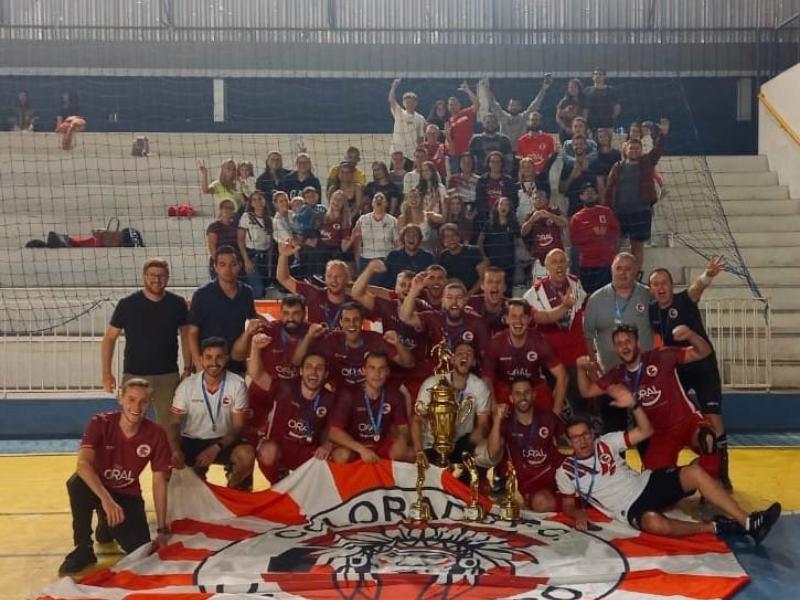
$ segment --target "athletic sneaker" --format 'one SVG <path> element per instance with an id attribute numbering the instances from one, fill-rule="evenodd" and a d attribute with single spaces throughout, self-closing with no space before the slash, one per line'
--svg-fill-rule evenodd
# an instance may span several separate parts
<path id="1" fill-rule="evenodd" d="M 776 502 L 763 511 L 758 511 L 750 513 L 749 518 L 747 532 L 754 540 L 758 545 L 762 542 L 768 534 L 770 530 L 780 516 L 782 507 L 780 503 Z"/>
<path id="2" fill-rule="evenodd" d="M 732 519 L 722 516 L 717 516 L 713 521 L 716 528 L 716 534 L 722 536 L 741 536 L 746 534 L 748 532 L 739 523 Z"/>
<path id="3" fill-rule="evenodd" d="M 113 542 L 114 539 L 104 515 L 102 512 L 98 512 L 98 522 L 94 533 L 96 542 L 100 544 L 107 544 Z"/>
<path id="4" fill-rule="evenodd" d="M 67 555 L 59 568 L 59 574 L 70 574 L 79 572 L 96 563 L 97 559 L 91 547 L 77 546 L 74 550 Z"/>

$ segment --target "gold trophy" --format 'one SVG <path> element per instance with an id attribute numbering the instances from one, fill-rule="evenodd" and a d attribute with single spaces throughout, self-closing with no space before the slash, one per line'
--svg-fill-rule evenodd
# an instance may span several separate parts
<path id="1" fill-rule="evenodd" d="M 508 521 L 515 524 L 520 518 L 520 508 L 516 501 L 518 483 L 515 469 L 510 458 L 507 464 L 507 477 L 505 494 L 500 505 L 500 519 L 504 521 Z"/>
<path id="2" fill-rule="evenodd" d="M 471 491 L 470 501 L 464 509 L 464 520 L 472 522 L 482 522 L 485 516 L 485 508 L 478 502 L 479 494 L 479 474 L 474 457 L 468 452 L 464 452 L 462 456 L 464 468 L 469 472 L 470 478 L 470 493 Z"/>
<path id="3" fill-rule="evenodd" d="M 472 411 L 472 399 L 468 400 L 461 405 L 456 401 L 456 391 L 450 382 L 453 356 L 444 337 L 441 341 L 435 345 L 430 353 L 438 360 L 433 374 L 440 376 L 439 380 L 430 390 L 430 403 L 419 402 L 415 403 L 415 413 L 421 417 L 427 418 L 433 439 L 433 447 L 439 456 L 439 460 L 434 462 L 439 466 L 446 469 L 449 465 L 449 457 L 453 450 L 455 445 L 456 421 L 466 419 Z"/>
<path id="4" fill-rule="evenodd" d="M 423 487 L 425 482 L 426 466 L 423 460 L 417 460 L 417 472 L 416 489 L 417 499 L 410 505 L 408 516 L 409 520 L 420 522 L 428 522 L 432 516 L 432 508 L 429 499 L 423 495 Z"/>

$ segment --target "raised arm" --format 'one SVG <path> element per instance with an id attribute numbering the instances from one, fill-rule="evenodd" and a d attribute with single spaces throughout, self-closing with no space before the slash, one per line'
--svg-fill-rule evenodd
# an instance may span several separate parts
<path id="1" fill-rule="evenodd" d="M 536 324 L 549 324 L 556 323 L 575 305 L 575 297 L 571 289 L 565 294 L 558 293 L 561 297 L 561 304 L 548 310 L 541 308 L 537 304 L 536 309 L 533 313 L 533 319 Z"/>
<path id="2" fill-rule="evenodd" d="M 473 107 L 477 110 L 480 108 L 480 102 L 478 97 L 475 93 L 470 87 L 466 80 L 461 83 L 458 89 L 464 92 L 469 98 Z"/>
<path id="3" fill-rule="evenodd" d="M 588 356 L 581 356 L 576 361 L 578 387 L 582 397 L 587 398 L 592 398 L 601 396 L 606 393 L 596 382 L 598 365 Z"/>
<path id="4" fill-rule="evenodd" d="M 532 101 L 526 109 L 525 108 L 524 114 L 527 114 L 531 112 L 540 110 L 542 104 L 547 92 L 551 86 L 552 82 L 550 78 L 546 77 L 543 80 L 542 85 L 540 89 Z"/>
<path id="5" fill-rule="evenodd" d="M 355 281 L 351 290 L 351 297 L 369 311 L 373 311 L 375 306 L 375 295 L 372 291 L 369 283 L 372 277 L 377 274 L 386 272 L 387 268 L 383 261 L 379 259 L 374 259 L 369 262 L 364 270 Z"/>
<path id="6" fill-rule="evenodd" d="M 415 275 L 412 281 L 409 291 L 400 307 L 399 315 L 401 320 L 416 329 L 421 330 L 423 326 L 422 322 L 416 311 L 416 300 L 419 296 L 426 285 L 427 272 L 422 272 Z"/>
<path id="7" fill-rule="evenodd" d="M 397 89 L 402 79 L 398 78 L 393 80 L 392 84 L 391 84 L 388 96 L 388 101 L 391 111 L 400 110 L 401 108 L 396 98 Z"/>
<path id="8" fill-rule="evenodd" d="M 503 440 L 501 434 L 502 422 L 507 417 L 509 409 L 509 405 L 502 403 L 496 403 L 494 409 L 492 423 L 488 438 L 487 447 L 490 461 L 493 463 L 499 462 L 502 457 L 503 451 Z"/>
<path id="9" fill-rule="evenodd" d="M 316 340 L 323 336 L 327 329 L 325 325 L 318 323 L 311 323 L 308 328 L 307 333 L 297 346 L 292 357 L 292 365 L 299 367 L 303 359 L 310 349 L 312 343 Z"/>
<path id="10" fill-rule="evenodd" d="M 691 300 L 695 303 L 699 301 L 703 293 L 712 283 L 713 279 L 723 270 L 726 265 L 724 257 L 718 256 L 712 256 L 703 274 L 696 278 L 689 288 L 687 292 Z"/>
<path id="11" fill-rule="evenodd" d="M 209 185 L 208 169 L 205 161 L 201 160 L 197 162 L 197 166 L 200 174 L 200 186 L 202 193 L 208 194 L 212 193 L 212 189 Z"/>
<path id="12" fill-rule="evenodd" d="M 296 245 L 291 239 L 283 243 L 278 245 L 279 256 L 278 257 L 276 277 L 279 283 L 291 293 L 297 293 L 297 280 L 290 275 L 289 264 L 289 257 L 294 254 L 297 249 Z"/>
<path id="13" fill-rule="evenodd" d="M 252 337 L 250 356 L 247 365 L 247 374 L 255 384 L 265 391 L 270 391 L 272 383 L 272 377 L 264 370 L 261 356 L 262 350 L 268 347 L 273 341 L 271 337 L 263 333 L 258 333 Z"/>
<path id="14" fill-rule="evenodd" d="M 555 385 L 553 389 L 553 396 L 554 400 L 553 407 L 553 414 L 560 415 L 563 410 L 568 386 L 568 379 L 569 379 L 566 367 L 562 364 L 559 364 L 551 368 L 548 369 L 555 380 Z"/>
<path id="15" fill-rule="evenodd" d="M 393 360 L 398 366 L 408 369 L 413 368 L 415 362 L 411 352 L 401 341 L 397 331 L 391 330 L 383 334 L 384 340 L 390 345 L 394 347 L 397 353 Z"/>
<path id="16" fill-rule="evenodd" d="M 712 350 L 710 344 L 701 336 L 684 325 L 679 325 L 673 329 L 673 339 L 679 342 L 688 341 L 691 347 L 685 348 L 679 361 L 682 364 L 684 364 L 698 361 L 709 356 Z"/>
<path id="17" fill-rule="evenodd" d="M 609 386 L 606 391 L 612 399 L 611 405 L 620 408 L 631 410 L 635 423 L 634 427 L 627 431 L 627 439 L 630 446 L 634 446 L 647 439 L 653 435 L 653 427 L 640 403 L 626 386 L 618 384 L 614 384 Z"/>

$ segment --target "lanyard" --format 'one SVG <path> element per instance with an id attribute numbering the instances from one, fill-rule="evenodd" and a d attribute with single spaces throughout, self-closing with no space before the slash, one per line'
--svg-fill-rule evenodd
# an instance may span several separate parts
<path id="1" fill-rule="evenodd" d="M 535 431 L 535 423 L 532 416 L 531 423 L 527 426 L 528 428 L 527 438 L 525 441 L 524 445 L 517 441 L 517 445 L 521 448 L 531 448 L 533 443 L 533 439 Z M 512 432 L 512 437 L 516 438 L 517 428 L 517 424 L 521 425 L 518 420 L 515 412 L 514 417 Z"/>
<path id="2" fill-rule="evenodd" d="M 324 313 L 324 316 L 328 329 L 332 331 L 338 328 L 338 322 L 340 314 L 340 309 L 338 306 L 332 318 L 330 312 L 330 304 L 327 298 L 321 303 L 321 307 Z"/>
<path id="3" fill-rule="evenodd" d="M 639 399 L 639 391 L 641 379 L 644 368 L 644 364 L 641 359 L 639 365 L 635 372 L 635 378 L 630 377 L 632 372 L 626 369 L 626 372 L 624 378 L 626 385 L 632 393 L 637 402 Z"/>
<path id="4" fill-rule="evenodd" d="M 575 480 L 576 492 L 580 500 L 586 505 L 588 505 L 593 489 L 597 472 L 597 453 L 596 455 L 597 448 L 595 448 L 594 460 L 593 461 L 593 466 L 591 470 L 591 474 L 590 483 L 587 492 L 584 494 L 581 493 L 579 478 L 578 459 L 573 456 L 573 465 Z"/>
<path id="5" fill-rule="evenodd" d="M 215 396 L 217 400 L 216 407 L 216 415 L 212 412 L 211 405 L 205 383 L 203 376 L 201 374 L 201 387 L 207 412 L 212 424 L 212 431 L 216 432 L 217 428 L 217 421 L 220 415 L 226 382 L 227 370 L 223 376 L 220 386 Z"/>
<path id="6" fill-rule="evenodd" d="M 623 322 L 623 316 L 626 311 L 629 304 L 633 298 L 634 294 L 634 290 L 631 291 L 631 294 L 627 300 L 620 307 L 619 298 L 616 292 L 616 289 L 612 287 L 614 289 L 615 319 L 615 323 L 619 324 Z"/>
<path id="7" fill-rule="evenodd" d="M 303 420 L 306 433 L 305 439 L 307 443 L 311 443 L 313 439 L 315 432 L 312 421 L 313 417 L 316 415 L 321 401 L 321 392 L 318 392 L 312 402 L 311 410 L 309 411 L 307 405 L 304 413 Z"/>
<path id="8" fill-rule="evenodd" d="M 368 416 L 373 433 L 373 438 L 377 443 L 380 439 L 381 426 L 384 414 L 383 410 L 385 397 L 385 392 L 383 388 L 381 390 L 378 408 L 376 416 L 372 410 L 371 399 L 365 390 L 363 397 Z"/>
<path id="9" fill-rule="evenodd" d="M 451 339 L 449 333 L 447 325 L 448 324 L 447 317 L 445 317 L 445 321 L 444 336 L 447 341 L 448 348 L 452 353 L 456 345 L 458 345 L 461 341 L 465 332 L 468 330 L 466 323 L 462 316 L 462 322 L 459 328 L 458 333 L 454 339 L 455 340 Z"/>

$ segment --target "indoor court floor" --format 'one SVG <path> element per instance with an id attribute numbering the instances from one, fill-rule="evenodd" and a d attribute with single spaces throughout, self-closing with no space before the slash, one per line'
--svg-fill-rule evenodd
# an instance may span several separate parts
<path id="1" fill-rule="evenodd" d="M 75 467 L 75 453 L 69 452 L 78 442 L 71 440 L 60 443 L 38 442 L 0 442 L 0 471 L 3 475 L 0 487 L 0 527 L 4 540 L 0 556 L 0 600 L 26 598 L 57 579 L 57 569 L 65 554 L 72 549 L 70 522 L 65 482 Z M 784 516 L 761 547 L 738 541 L 732 548 L 753 581 L 735 596 L 737 600 L 800 598 L 800 490 L 797 467 L 800 463 L 800 446 L 785 447 L 736 447 L 731 450 L 732 478 L 736 487 L 736 497 L 747 510 L 765 507 L 771 500 L 778 500 L 783 504 Z M 101 566 L 110 566 L 122 556 L 114 544 L 96 546 Z M 143 475 L 143 488 L 148 507 L 152 508 L 149 471 Z M 222 472 L 217 467 L 212 473 L 212 481 L 222 483 Z M 258 474 L 256 488 L 264 488 L 267 484 Z M 690 512 L 697 505 L 695 501 L 685 508 Z"/>

